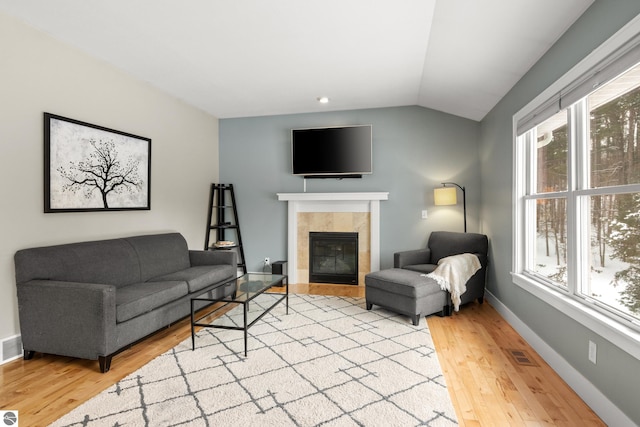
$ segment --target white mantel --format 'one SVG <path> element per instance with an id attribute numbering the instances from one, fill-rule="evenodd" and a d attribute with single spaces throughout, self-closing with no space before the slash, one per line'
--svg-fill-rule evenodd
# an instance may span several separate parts
<path id="1" fill-rule="evenodd" d="M 358 192 L 356 193 L 277 193 L 278 200 L 283 201 L 373 201 L 388 200 L 388 192 Z"/>
<path id="2" fill-rule="evenodd" d="M 371 221 L 370 226 L 371 233 L 370 238 L 370 265 L 371 271 L 378 271 L 380 267 L 380 200 L 388 200 L 389 192 L 360 192 L 356 193 L 277 193 L 278 201 L 288 201 L 288 267 L 289 283 L 293 284 L 297 283 L 297 242 L 298 212 L 369 212 Z"/>

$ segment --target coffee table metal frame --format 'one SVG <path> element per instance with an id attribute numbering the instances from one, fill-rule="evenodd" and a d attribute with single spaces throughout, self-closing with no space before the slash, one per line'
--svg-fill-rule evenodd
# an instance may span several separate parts
<path id="1" fill-rule="evenodd" d="M 221 285 L 222 287 L 234 282 L 236 283 L 236 289 L 232 295 L 221 299 L 216 299 L 201 297 L 191 298 L 191 326 L 192 350 L 195 350 L 195 326 L 203 327 L 236 330 L 242 330 L 244 333 L 244 353 L 246 358 L 248 352 L 247 348 L 248 334 L 248 329 L 257 322 L 283 300 L 285 300 L 286 306 L 286 314 L 288 314 L 288 276 L 283 275 L 256 273 L 248 273 L 228 281 Z M 212 323 L 198 323 L 203 319 L 228 306 L 230 304 L 243 304 L 243 326 L 216 325 Z M 250 302 L 262 294 L 279 295 L 281 297 L 274 300 L 273 304 L 268 307 L 257 317 L 248 324 L 248 315 Z M 226 303 L 218 307 L 216 307 L 196 319 L 194 307 L 197 301 L 207 302 L 213 304 L 220 302 Z M 285 292 L 265 292 L 274 287 L 280 287 L 285 286 Z M 209 292 L 212 288 L 205 288 L 202 293 Z M 254 285 L 252 288 L 248 285 Z M 246 285 L 244 289 L 242 285 Z"/>

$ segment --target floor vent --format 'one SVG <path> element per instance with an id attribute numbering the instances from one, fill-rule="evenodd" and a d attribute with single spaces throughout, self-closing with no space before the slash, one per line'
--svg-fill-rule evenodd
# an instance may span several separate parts
<path id="1" fill-rule="evenodd" d="M 507 351 L 511 356 L 517 364 L 524 366 L 540 366 L 523 350 L 507 349 Z"/>
<path id="2" fill-rule="evenodd" d="M 22 344 L 20 334 L 12 337 L 7 338 L 1 341 L 0 352 L 0 363 L 4 363 L 17 358 L 22 355 Z"/>

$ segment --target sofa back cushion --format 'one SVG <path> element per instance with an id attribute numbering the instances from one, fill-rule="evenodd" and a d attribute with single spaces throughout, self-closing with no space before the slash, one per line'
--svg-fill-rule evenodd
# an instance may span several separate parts
<path id="1" fill-rule="evenodd" d="M 15 255 L 16 280 L 18 284 L 34 279 L 107 284 L 122 286 L 140 281 L 140 271 L 137 254 L 131 244 L 122 239 L 84 242 L 19 250 Z"/>
<path id="2" fill-rule="evenodd" d="M 139 261 L 140 269 L 140 281 L 146 281 L 150 279 L 185 269 L 190 267 L 189 253 L 187 243 L 183 236 L 178 233 L 162 234 L 130 237 L 125 239 L 131 246 L 135 252 Z"/>
<path id="3" fill-rule="evenodd" d="M 431 263 L 436 264 L 441 258 L 464 253 L 468 253 L 483 254 L 485 259 L 488 251 L 488 241 L 487 236 L 483 234 L 440 231 L 433 231 L 429 238 L 428 246 L 431 251 Z"/>

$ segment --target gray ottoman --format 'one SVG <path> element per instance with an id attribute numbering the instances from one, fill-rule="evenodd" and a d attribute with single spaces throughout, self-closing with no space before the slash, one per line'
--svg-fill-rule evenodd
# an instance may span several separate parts
<path id="1" fill-rule="evenodd" d="M 366 307 L 369 311 L 374 304 L 383 307 L 392 311 L 410 316 L 414 325 L 418 325 L 421 317 L 436 313 L 443 317 L 451 314 L 450 297 L 448 291 L 443 291 L 433 279 L 421 276 L 422 273 L 403 269 L 394 268 L 370 273 L 365 276 L 365 285 Z"/>

